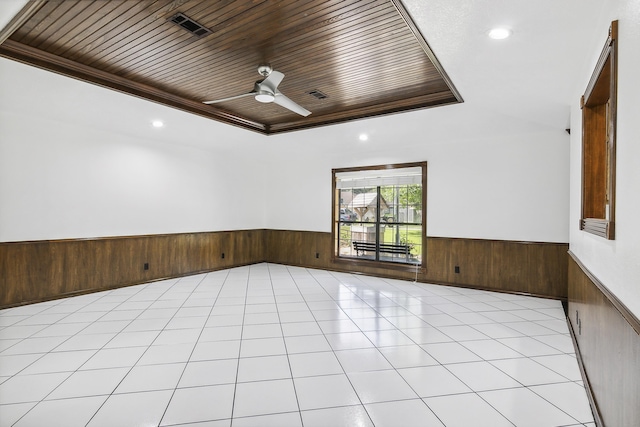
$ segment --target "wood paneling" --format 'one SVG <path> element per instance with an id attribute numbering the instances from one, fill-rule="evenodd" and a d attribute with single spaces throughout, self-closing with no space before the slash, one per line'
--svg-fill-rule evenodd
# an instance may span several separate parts
<path id="1" fill-rule="evenodd" d="M 615 239 L 615 203 L 617 96 L 617 65 L 618 21 L 613 21 L 609 30 L 609 35 L 586 90 L 581 99 L 582 117 L 582 207 L 580 229 L 610 240 Z"/>
<path id="2" fill-rule="evenodd" d="M 572 254 L 569 260 L 568 275 L 569 294 L 568 303 L 568 315 L 584 370 L 584 374 L 603 425 L 610 426 L 640 426 L 640 322 L 580 261 L 576 256 Z"/>
<path id="3" fill-rule="evenodd" d="M 496 291 L 521 293 L 561 299 L 565 299 L 567 295 L 566 285 L 567 281 L 566 256 L 568 245 L 560 243 L 526 242 L 493 240 L 427 237 L 427 270 L 423 281 L 435 281 L 458 285 L 469 286 Z M 455 273 L 455 266 L 459 267 L 459 273 Z"/>
<path id="4" fill-rule="evenodd" d="M 160 279 L 261 262 L 269 262 L 411 280 L 416 279 L 416 270 L 414 266 L 333 260 L 331 233 L 281 230 L 243 230 L 223 232 L 196 233 L 29 242 L 0 243 L 0 307 L 31 303 L 71 295 L 102 290 Z M 555 298 L 566 298 L 566 258 L 567 244 L 537 243 L 429 237 L 427 241 L 427 264 L 417 270 L 417 281 L 457 285 L 506 292 L 513 292 Z M 455 266 L 460 266 L 460 273 L 454 273 Z M 143 268 L 145 263 L 149 264 L 148 271 Z"/>
<path id="5" fill-rule="evenodd" d="M 521 293 L 562 299 L 566 299 L 566 260 L 567 244 L 473 239 L 461 239 L 434 237 L 427 237 L 427 269 L 424 280 L 492 290 Z M 455 266 L 459 266 L 459 273 L 455 272 Z"/>
<path id="6" fill-rule="evenodd" d="M 465 286 L 504 292 L 513 292 L 562 299 L 567 297 L 567 270 L 566 261 L 568 244 L 505 241 L 427 237 L 426 268 L 418 269 L 417 281 Z M 352 271 L 381 276 L 413 280 L 416 276 L 416 269 L 410 266 L 382 264 L 371 262 L 354 262 L 339 259 L 332 261 L 333 246 L 330 233 L 275 230 L 267 230 L 265 244 L 266 261 L 342 271 Z M 460 273 L 455 273 L 455 266 L 460 266 Z"/>
<path id="7" fill-rule="evenodd" d="M 196 233 L 70 240 L 0 243 L 0 307 L 4 307 L 46 300 L 80 293 L 96 291 L 145 282 L 163 278 L 175 277 L 258 262 L 264 258 L 264 245 L 263 230 L 247 230 L 226 232 Z M 149 270 L 144 270 L 144 263 L 149 263 Z"/>
<path id="8" fill-rule="evenodd" d="M 261 1 L 152 0 L 132 1 L 114 0 L 107 2 L 39 0 L 29 4 L 10 26 L 9 38 L 0 47 L 0 55 L 138 96 L 204 116 L 268 134 L 316 126 L 375 115 L 462 102 L 461 98 L 428 45 L 399 0 Z M 250 92 L 255 81 L 261 79 L 256 69 L 265 62 L 287 75 L 279 88 L 285 95 L 313 113 L 305 118 L 274 104 L 262 104 L 249 97 L 205 106 L 202 101 L 225 98 Z M 178 11 L 212 31 L 208 36 L 198 37 L 169 21 Z M 319 100 L 308 93 L 317 89 L 328 96 Z"/>

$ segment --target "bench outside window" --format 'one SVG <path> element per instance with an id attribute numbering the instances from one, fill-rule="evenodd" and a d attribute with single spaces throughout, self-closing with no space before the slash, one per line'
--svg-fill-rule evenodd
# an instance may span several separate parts
<path id="1" fill-rule="evenodd" d="M 421 265 L 424 259 L 425 239 L 424 214 L 426 210 L 426 162 L 406 164 L 377 166 L 363 168 L 333 169 L 333 227 L 332 232 L 335 244 L 335 259 L 343 259 L 355 262 L 379 262 L 401 264 Z"/>
<path id="2" fill-rule="evenodd" d="M 375 242 L 357 241 L 353 241 L 353 247 L 356 252 L 357 256 L 366 256 L 367 252 L 371 252 L 375 253 L 376 251 L 382 254 L 397 254 L 402 255 L 406 258 L 407 262 L 409 261 L 410 251 L 410 245 L 402 244 L 385 244 L 383 243 L 376 245 Z"/>

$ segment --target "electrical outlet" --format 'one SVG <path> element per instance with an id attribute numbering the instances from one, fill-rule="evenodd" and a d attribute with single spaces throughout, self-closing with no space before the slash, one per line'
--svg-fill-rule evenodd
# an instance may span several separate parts
<path id="1" fill-rule="evenodd" d="M 454 272 L 457 274 L 461 273 L 460 272 L 460 268 L 459 266 L 455 266 L 454 268 Z"/>
<path id="2" fill-rule="evenodd" d="M 319 254 L 320 253 L 316 252 L 315 257 L 317 259 L 319 259 Z"/>
<path id="3" fill-rule="evenodd" d="M 225 257 L 225 253 L 222 253 L 221 256 L 222 259 L 226 258 Z"/>
<path id="4" fill-rule="evenodd" d="M 149 270 L 149 263 L 144 263 L 143 268 L 145 270 Z"/>
<path id="5" fill-rule="evenodd" d="M 576 325 L 578 329 L 578 335 L 581 335 L 581 320 L 579 316 L 579 312 L 580 311 L 576 310 Z"/>

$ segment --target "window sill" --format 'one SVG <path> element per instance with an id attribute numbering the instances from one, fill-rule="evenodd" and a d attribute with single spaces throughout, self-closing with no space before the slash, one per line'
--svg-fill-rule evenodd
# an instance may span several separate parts
<path id="1" fill-rule="evenodd" d="M 414 264 L 390 262 L 379 261 L 367 259 L 348 258 L 335 256 L 332 260 L 333 263 L 343 266 L 348 266 L 364 268 L 379 269 L 398 271 L 415 272 L 417 267 L 419 272 L 424 273 L 426 272 L 426 266 L 424 264 Z"/>
<path id="2" fill-rule="evenodd" d="M 615 240 L 615 231 L 614 222 L 602 219 L 590 218 L 580 219 L 580 229 L 588 233 L 610 240 Z"/>

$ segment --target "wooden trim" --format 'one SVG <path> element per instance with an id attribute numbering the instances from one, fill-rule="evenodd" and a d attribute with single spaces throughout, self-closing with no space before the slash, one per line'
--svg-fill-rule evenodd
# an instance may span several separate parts
<path id="1" fill-rule="evenodd" d="M 439 107 L 461 103 L 449 91 L 445 91 L 434 93 L 420 96 L 408 97 L 395 101 L 389 101 L 383 104 L 374 104 L 366 106 L 359 106 L 348 112 L 350 116 L 345 116 L 345 112 L 326 113 L 313 117 L 313 115 L 307 116 L 306 118 L 291 122 L 276 123 L 268 126 L 268 135 L 279 133 L 284 133 L 314 127 L 324 126 L 380 116 L 385 116 L 423 109 Z"/>
<path id="2" fill-rule="evenodd" d="M 569 253 L 568 262 L 568 318 L 576 343 L 575 347 L 586 378 L 585 385 L 590 387 L 593 401 L 592 407 L 601 419 L 601 425 L 614 426 L 640 426 L 640 407 L 637 403 L 640 399 L 640 336 L 638 319 L 624 305 L 621 301 L 610 292 L 580 261 L 575 254 Z"/>
<path id="3" fill-rule="evenodd" d="M 617 113 L 617 55 L 618 21 L 613 21 L 609 29 L 608 37 L 584 94 L 579 100 L 582 111 L 581 215 L 580 229 L 587 232 L 609 240 L 615 240 L 616 135 Z"/>
<path id="4" fill-rule="evenodd" d="M 14 32 L 31 18 L 48 0 L 30 0 L 22 9 L 17 15 L 12 18 L 12 19 L 4 28 L 0 29 L 0 44 L 4 43 Z"/>
<path id="5" fill-rule="evenodd" d="M 419 29 L 418 29 L 410 15 L 400 0 L 390 0 L 397 10 L 409 29 L 411 30 L 421 47 L 443 79 L 458 103 L 464 102 L 463 98 L 456 88 L 437 58 Z"/>
<path id="6" fill-rule="evenodd" d="M 53 71 L 216 120 L 268 135 L 364 118 L 463 102 L 461 96 L 400 0 L 323 2 L 319 1 L 298 2 L 290 0 L 279 2 L 250 1 L 220 2 L 201 0 L 161 0 L 132 2 L 38 0 L 32 2 L 1 35 L 9 43 L 0 51 L 7 57 Z M 246 93 L 258 76 L 254 74 L 255 66 L 270 62 L 287 74 L 285 93 L 314 113 L 304 118 L 281 108 L 263 107 L 249 99 L 229 101 L 222 104 L 194 106 L 205 99 L 219 99 Z M 198 38 L 166 22 L 179 11 L 187 13 L 213 33 L 206 37 Z M 387 91 L 378 91 L 380 63 L 391 64 L 394 72 L 385 74 L 383 81 Z M 321 100 L 310 97 L 308 92 L 321 88 L 329 95 Z M 62 55 L 74 65 L 58 60 L 48 55 Z M 379 37 L 389 33 L 393 37 Z M 96 69 L 106 73 L 98 75 Z"/>
<path id="7" fill-rule="evenodd" d="M 372 170 L 382 170 L 402 168 L 420 167 L 427 163 L 426 161 L 422 162 L 398 163 L 390 164 L 363 166 L 354 167 L 336 168 L 332 169 L 332 173 L 352 172 Z"/>
<path id="8" fill-rule="evenodd" d="M 581 229 L 586 232 L 611 240 L 613 239 L 614 235 L 614 222 L 602 219 L 592 218 L 586 218 L 581 220 Z"/>
<path id="9" fill-rule="evenodd" d="M 425 275 L 427 271 L 427 255 L 428 257 L 427 248 L 427 242 L 428 208 L 428 202 L 427 198 L 428 188 L 428 165 L 426 161 L 422 165 L 422 230 L 423 245 L 422 250 L 422 267 L 424 270 Z"/>
<path id="10" fill-rule="evenodd" d="M 566 321 L 568 328 L 576 354 L 576 357 L 583 382 L 594 420 L 597 427 L 604 427 L 604 423 L 597 404 L 594 393 L 585 368 L 580 349 L 573 326 L 568 317 L 567 317 Z"/>
<path id="11" fill-rule="evenodd" d="M 611 135 L 609 145 L 609 160 L 608 164 L 609 168 L 607 176 L 609 191 L 609 225 L 607 239 L 611 240 L 615 239 L 616 185 L 616 171 L 617 131 L 617 98 L 618 64 L 618 20 L 612 22 L 609 36 L 612 40 L 611 65 L 611 70 L 612 76 L 610 86 L 610 102 L 612 106 L 612 110 L 610 119 Z"/>
<path id="12" fill-rule="evenodd" d="M 516 290 L 504 289 L 500 289 L 469 284 L 430 280 L 425 280 L 421 273 L 422 269 L 418 269 L 418 280 L 415 279 L 415 268 L 411 269 L 408 268 L 403 270 L 382 269 L 376 272 L 360 271 L 349 268 L 345 268 L 344 262 L 334 262 L 328 267 L 309 264 L 298 264 L 297 267 L 310 268 L 322 270 L 326 271 L 341 272 L 372 277 L 377 277 L 410 281 L 415 283 L 436 284 L 434 285 L 448 286 L 494 292 L 512 295 L 528 296 L 547 299 L 558 300 L 566 303 L 566 298 L 558 297 L 546 294 L 526 292 Z M 291 263 L 272 261 L 267 261 L 271 263 L 283 265 L 292 265 Z M 397 273 L 401 272 L 407 273 L 401 276 Z"/>
<path id="13" fill-rule="evenodd" d="M 606 41 L 586 89 L 582 99 L 585 100 L 587 104 L 599 77 L 603 70 L 609 56 L 612 51 L 614 42 L 617 42 L 618 28 L 618 21 L 613 21 L 610 26 L 607 41 Z"/>
<path id="14" fill-rule="evenodd" d="M 532 292 L 528 292 L 516 290 L 506 289 L 500 289 L 493 287 L 480 286 L 476 285 L 468 284 L 464 284 L 448 282 L 442 282 L 435 283 L 432 281 L 426 281 L 423 283 L 432 283 L 445 286 L 450 286 L 462 288 L 472 289 L 490 292 L 494 292 L 504 294 L 524 296 L 532 297 L 555 300 L 558 300 L 562 302 L 566 302 L 566 297 L 560 297 L 552 295 L 540 293 Z"/>
<path id="15" fill-rule="evenodd" d="M 104 290 L 167 278 L 176 277 L 260 262 L 264 260 L 264 230 L 246 230 L 135 236 L 0 243 L 0 308 L 43 301 L 70 295 Z M 150 268 L 144 269 L 146 263 Z"/>
<path id="16" fill-rule="evenodd" d="M 336 214 L 339 215 L 339 207 L 336 203 L 336 197 L 338 197 L 338 190 L 336 187 L 336 170 L 332 168 L 331 198 L 331 237 L 332 245 L 331 260 L 335 261 L 336 256 L 335 255 L 339 249 L 339 244 L 338 240 L 335 236 L 339 236 L 339 230 L 336 230 Z"/>
<path id="17" fill-rule="evenodd" d="M 426 260 L 416 274 L 415 267 L 407 265 L 402 269 L 370 262 L 349 263 L 334 259 L 335 243 L 331 232 L 315 232 L 276 230 L 265 230 L 265 261 L 282 264 L 341 271 L 429 283 L 468 287 L 499 292 L 504 292 L 567 300 L 567 257 L 568 243 L 527 242 L 437 237 L 426 237 L 427 252 Z M 460 273 L 453 272 L 456 265 L 460 266 Z"/>
<path id="18" fill-rule="evenodd" d="M 115 236 L 102 236 L 94 237 L 74 238 L 52 239 L 17 241 L 12 241 L 0 242 L 0 247 L 6 245 L 20 245 L 42 243 L 63 243 L 87 241 L 100 241 L 121 240 L 145 238 L 174 237 L 187 235 L 198 236 L 198 235 L 203 236 L 215 233 L 233 233 L 253 231 L 261 231 L 265 229 L 247 229 L 245 230 L 230 230 L 208 231 L 181 232 L 171 233 L 149 234 Z"/>
<path id="19" fill-rule="evenodd" d="M 135 82 L 101 70 L 81 64 L 11 40 L 6 40 L 0 47 L 0 56 L 11 59 L 46 70 L 104 87 L 110 89 L 201 116 L 262 133 L 267 133 L 268 129 L 266 125 L 246 119 L 220 109 L 173 94 L 151 86 Z"/>
<path id="20" fill-rule="evenodd" d="M 572 251 L 568 251 L 569 255 L 582 271 L 604 295 L 613 305 L 617 309 L 619 313 L 629 324 L 635 331 L 636 333 L 640 335 L 640 321 L 626 306 L 618 297 L 614 294 L 590 271 L 586 267 Z"/>
<path id="21" fill-rule="evenodd" d="M 367 266 L 368 263 L 370 267 L 378 268 L 382 268 L 386 270 L 393 271 L 415 272 L 417 266 L 418 271 L 425 272 L 426 268 L 424 264 L 417 264 L 401 263 L 378 261 L 367 259 L 348 258 L 340 257 L 335 257 L 332 261 L 332 265 L 338 266 L 342 266 L 341 269 L 357 270 L 359 266 Z"/>
<path id="22" fill-rule="evenodd" d="M 438 236 L 429 236 L 428 239 L 444 239 L 454 241 L 467 241 L 488 242 L 492 242 L 513 243 L 521 245 L 553 245 L 565 247 L 569 244 L 562 242 L 546 242 L 542 241 L 520 240 L 498 239 L 471 238 L 452 237 Z"/>
<path id="23" fill-rule="evenodd" d="M 427 257 L 421 269 L 411 265 L 378 265 L 374 263 L 333 262 L 332 258 L 334 243 L 330 232 L 255 229 L 246 230 L 74 239 L 0 243 L 0 308 L 37 302 L 74 295 L 261 262 L 267 262 L 400 279 L 559 299 L 567 298 L 567 244 L 433 237 L 426 237 Z M 461 274 L 454 273 L 454 265 L 461 265 Z M 150 270 L 143 270 L 143 263 L 150 263 Z"/>
<path id="24" fill-rule="evenodd" d="M 332 169 L 332 198 L 331 235 L 333 242 L 333 251 L 331 259 L 333 263 L 345 263 L 353 266 L 370 264 L 378 268 L 385 268 L 395 270 L 404 271 L 408 270 L 415 271 L 417 265 L 407 263 L 407 264 L 351 258 L 339 257 L 337 254 L 339 245 L 337 236 L 339 232 L 336 228 L 336 214 L 339 214 L 339 208 L 336 204 L 337 189 L 336 188 L 336 174 L 344 172 L 355 172 L 373 170 L 384 170 L 417 167 L 421 167 L 422 187 L 422 220 L 421 229 L 422 245 L 421 264 L 418 265 L 421 270 L 426 271 L 427 239 L 426 233 L 427 225 L 427 161 L 415 162 L 395 164 L 339 168 Z"/>

